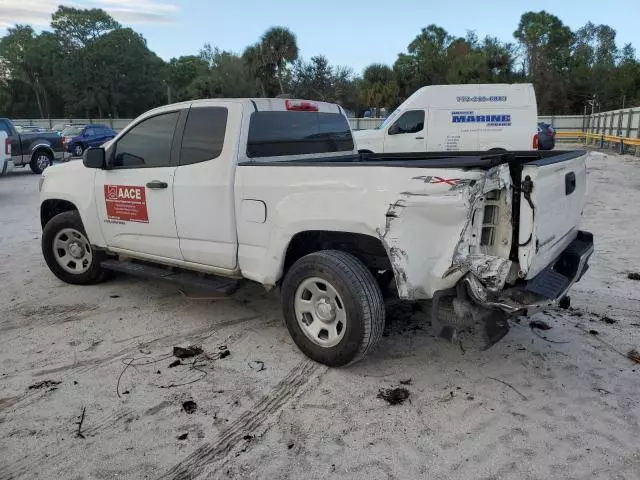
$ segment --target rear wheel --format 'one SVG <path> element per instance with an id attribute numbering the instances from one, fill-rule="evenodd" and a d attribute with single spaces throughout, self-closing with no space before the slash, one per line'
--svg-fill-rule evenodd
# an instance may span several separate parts
<path id="1" fill-rule="evenodd" d="M 300 259 L 289 269 L 282 286 L 283 311 L 287 327 L 295 343 L 305 355 L 318 362 L 333 367 L 341 366 L 360 360 L 379 342 L 384 328 L 385 314 L 383 298 L 377 282 L 365 265 L 352 255 L 343 251 L 327 250 L 308 255 Z"/>
<path id="2" fill-rule="evenodd" d="M 46 262 L 51 271 L 62 281 L 72 284 L 94 284 L 104 281 L 107 277 L 108 272 L 101 267 L 100 263 L 107 258 L 104 252 L 96 251 L 92 248 L 85 231 L 78 211 L 68 211 L 57 215 L 45 225 L 42 237 L 42 251 Z"/>
<path id="3" fill-rule="evenodd" d="M 53 156 L 47 151 L 42 150 L 36 152 L 32 157 L 30 164 L 30 167 L 33 173 L 40 174 L 47 168 L 53 164 Z"/>
<path id="4" fill-rule="evenodd" d="M 84 151 L 85 150 L 83 145 L 81 144 L 76 144 L 73 149 L 74 156 L 79 157 L 80 157 L 83 155 Z"/>

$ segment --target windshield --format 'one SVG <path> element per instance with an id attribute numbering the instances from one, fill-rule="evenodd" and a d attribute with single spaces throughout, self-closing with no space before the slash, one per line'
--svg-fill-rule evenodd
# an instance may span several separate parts
<path id="1" fill-rule="evenodd" d="M 63 130 L 62 133 L 63 136 L 75 136 L 79 135 L 82 131 L 84 127 L 82 126 L 71 126 L 73 127 L 68 127 Z"/>
<path id="2" fill-rule="evenodd" d="M 398 110 L 396 110 L 388 116 L 383 122 L 383 123 L 376 128 L 377 129 L 383 129 L 387 127 L 389 125 L 398 117 L 401 112 Z"/>

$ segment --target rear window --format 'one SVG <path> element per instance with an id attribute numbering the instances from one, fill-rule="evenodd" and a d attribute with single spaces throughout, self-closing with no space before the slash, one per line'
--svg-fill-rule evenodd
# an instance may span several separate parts
<path id="1" fill-rule="evenodd" d="M 202 107 L 200 108 L 191 108 L 188 115 L 183 136 L 180 157 L 180 165 L 188 165 L 217 158 L 221 153 L 223 148 L 228 114 L 227 108 L 221 107 Z"/>
<path id="2" fill-rule="evenodd" d="M 83 130 L 84 126 L 76 126 L 72 127 L 68 127 L 66 128 L 62 131 L 62 135 L 67 136 L 76 136 L 80 134 Z"/>
<path id="3" fill-rule="evenodd" d="M 266 111 L 252 113 L 251 117 L 248 137 L 247 156 L 251 158 L 270 157 L 352 151 L 354 144 L 349 125 L 345 117 L 340 114 L 312 112 Z"/>

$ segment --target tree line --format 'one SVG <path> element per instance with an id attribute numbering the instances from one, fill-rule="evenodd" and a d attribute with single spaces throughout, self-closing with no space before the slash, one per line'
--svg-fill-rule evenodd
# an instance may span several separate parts
<path id="1" fill-rule="evenodd" d="M 540 114 L 579 114 L 585 109 L 598 111 L 640 105 L 640 62 L 631 43 L 618 48 L 615 30 L 608 26 L 589 23 L 574 32 L 557 17 L 545 11 L 524 13 L 513 35 L 514 42 L 505 42 L 491 36 L 480 39 L 472 30 L 463 37 L 456 37 L 437 25 L 425 27 L 398 57 L 393 65 L 371 64 L 358 76 L 349 67 L 332 65 L 323 54 L 306 59 L 300 58 L 294 33 L 283 27 L 272 27 L 240 54 L 205 45 L 198 53 L 164 61 L 149 49 L 144 38 L 132 29 L 122 26 L 103 10 L 61 6 L 52 14 L 51 29 L 37 34 L 30 25 L 16 25 L 0 39 L 0 116 L 19 118 L 131 118 L 155 106 L 188 99 L 226 97 L 271 97 L 279 95 L 335 102 L 357 115 L 372 107 L 394 109 L 419 87 L 434 84 L 531 82 L 535 87 Z"/>

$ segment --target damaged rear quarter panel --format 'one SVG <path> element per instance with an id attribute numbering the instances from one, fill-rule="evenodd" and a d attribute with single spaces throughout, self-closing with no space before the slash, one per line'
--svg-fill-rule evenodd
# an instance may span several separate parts
<path id="1" fill-rule="evenodd" d="M 462 275 L 454 274 L 443 280 L 443 275 L 451 266 L 453 254 L 468 220 L 470 208 L 467 201 L 467 189 L 472 188 L 483 178 L 483 171 L 464 171 L 455 169 L 439 170 L 407 170 L 411 175 L 407 183 L 408 188 L 397 195 L 396 199 L 389 205 L 385 213 L 385 224 L 377 232 L 388 253 L 394 272 L 399 296 L 404 299 L 430 299 L 435 291 L 453 286 Z M 450 183 L 433 180 L 434 178 L 450 180 Z"/>
<path id="2" fill-rule="evenodd" d="M 511 266 L 508 256 L 510 244 L 500 246 L 500 253 L 506 257 L 483 253 L 479 247 L 482 218 L 486 192 L 493 190 L 503 190 L 501 197 L 504 203 L 500 211 L 500 221 L 503 225 L 503 233 L 511 235 L 511 183 L 508 165 L 502 165 L 486 171 L 434 170 L 427 175 L 412 177 L 411 188 L 399 194 L 397 199 L 389 205 L 385 217 L 385 227 L 378 230 L 378 234 L 386 248 L 394 270 L 399 296 L 406 299 L 430 299 L 436 291 L 453 287 L 462 276 L 469 272 L 473 273 L 490 289 L 499 289 L 503 287 Z M 480 213 L 473 219 L 477 208 Z"/>
<path id="3" fill-rule="evenodd" d="M 463 273 L 472 272 L 491 291 L 498 291 L 503 288 L 512 264 L 508 257 L 510 252 L 512 236 L 511 216 L 512 210 L 511 180 L 509 166 L 505 164 L 489 169 L 482 180 L 465 191 L 469 215 L 452 258 L 451 268 Z M 500 191 L 500 202 L 492 202 L 499 205 L 499 226 L 496 231 L 494 248 L 480 247 L 480 242 L 484 220 L 484 210 L 488 200 L 486 194 L 492 191 Z"/>

